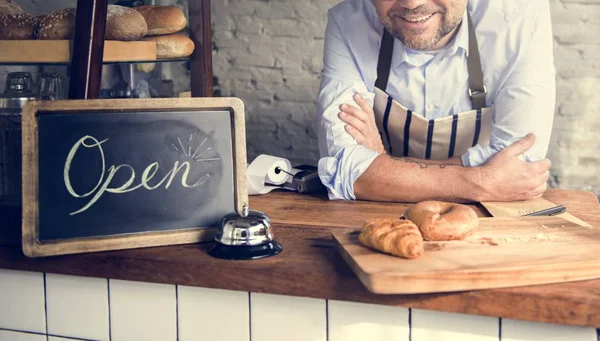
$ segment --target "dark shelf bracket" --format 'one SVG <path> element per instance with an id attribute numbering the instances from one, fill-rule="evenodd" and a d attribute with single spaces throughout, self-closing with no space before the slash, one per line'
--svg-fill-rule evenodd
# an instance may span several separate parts
<path id="1" fill-rule="evenodd" d="M 78 0 L 77 2 L 75 31 L 74 35 L 70 75 L 69 94 L 69 99 L 91 99 L 99 97 L 103 59 L 105 29 L 108 1 L 106 0 Z"/>
<path id="2" fill-rule="evenodd" d="M 212 46 L 211 11 L 210 0 L 188 0 L 189 12 L 189 24 L 190 38 L 195 42 L 195 48 L 190 60 L 191 97 L 213 97 Z"/>

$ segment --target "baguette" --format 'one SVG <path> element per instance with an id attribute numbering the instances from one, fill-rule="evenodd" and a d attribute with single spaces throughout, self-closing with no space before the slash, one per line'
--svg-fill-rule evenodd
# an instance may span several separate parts
<path id="1" fill-rule="evenodd" d="M 393 219 L 388 219 L 377 219 L 366 222 L 359 235 L 359 241 L 364 245 L 379 251 L 391 254 L 396 256 L 411 259 L 416 259 L 424 254 L 423 239 L 417 226 L 409 220 Z"/>

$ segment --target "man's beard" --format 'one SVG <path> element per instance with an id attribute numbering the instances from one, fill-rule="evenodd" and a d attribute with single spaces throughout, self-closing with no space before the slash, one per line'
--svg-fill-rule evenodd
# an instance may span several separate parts
<path id="1" fill-rule="evenodd" d="M 433 49 L 440 40 L 452 32 L 461 22 L 462 16 L 462 12 L 453 15 L 443 8 L 439 7 L 436 8 L 428 5 L 422 5 L 412 10 L 408 10 L 404 8 L 392 9 L 386 14 L 378 13 L 380 20 L 391 35 L 403 42 L 404 45 L 412 49 L 424 51 Z M 441 24 L 437 27 L 433 33 L 426 32 L 411 32 L 407 35 L 405 35 L 399 23 L 406 16 L 422 16 L 431 14 L 436 13 L 441 16 Z M 437 18 L 430 18 L 429 20 L 437 20 Z"/>

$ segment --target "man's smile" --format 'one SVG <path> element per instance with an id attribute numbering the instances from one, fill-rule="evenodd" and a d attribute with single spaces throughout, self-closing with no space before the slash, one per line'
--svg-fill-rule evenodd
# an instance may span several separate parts
<path id="1" fill-rule="evenodd" d="M 435 13 L 430 13 L 432 14 L 417 17 L 413 16 L 414 17 L 405 16 L 407 17 L 402 17 L 403 20 L 413 23 L 420 23 L 425 21 L 432 17 Z"/>

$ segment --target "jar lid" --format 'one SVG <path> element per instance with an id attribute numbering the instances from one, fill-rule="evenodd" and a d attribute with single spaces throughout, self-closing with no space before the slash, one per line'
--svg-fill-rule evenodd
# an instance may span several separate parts
<path id="1" fill-rule="evenodd" d="M 35 97 L 0 97 L 0 109 L 8 108 L 9 109 L 22 109 L 23 107 L 28 101 L 36 99 Z"/>

